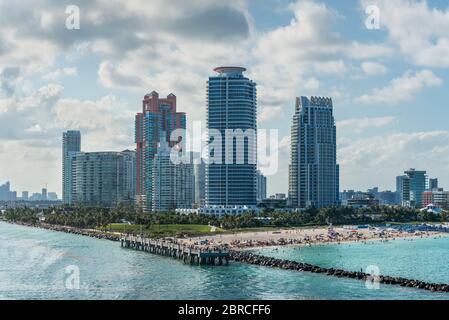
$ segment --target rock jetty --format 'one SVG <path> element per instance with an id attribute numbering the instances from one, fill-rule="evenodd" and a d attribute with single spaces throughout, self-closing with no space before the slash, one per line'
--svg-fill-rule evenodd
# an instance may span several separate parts
<path id="1" fill-rule="evenodd" d="M 15 221 L 6 221 L 6 222 L 14 224 L 43 229 L 79 235 L 86 236 L 99 239 L 103 239 L 113 241 L 120 241 L 120 235 L 115 234 L 91 229 L 85 229 L 74 227 L 65 226 L 48 224 L 42 223 L 38 224 L 34 224 Z"/>
<path id="2" fill-rule="evenodd" d="M 379 283 L 395 285 L 399 285 L 403 287 L 407 287 L 427 290 L 435 292 L 449 292 L 449 284 L 444 284 L 430 283 L 418 280 L 404 279 L 406 278 L 378 275 L 380 276 L 374 276 L 363 272 L 347 271 L 339 269 L 321 267 L 305 263 L 294 261 L 280 259 L 259 255 L 246 251 L 236 251 L 232 250 L 229 254 L 231 260 L 238 262 L 249 264 L 282 269 L 324 274 L 333 276 L 368 281 L 375 281 Z"/>

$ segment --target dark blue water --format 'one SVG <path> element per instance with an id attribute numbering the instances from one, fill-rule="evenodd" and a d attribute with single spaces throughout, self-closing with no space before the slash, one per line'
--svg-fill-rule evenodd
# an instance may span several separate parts
<path id="1" fill-rule="evenodd" d="M 118 243 L 74 235 L 7 224 L 0 222 L 0 298 L 5 299 L 448 299 L 449 295 L 385 285 L 381 285 L 379 290 L 367 289 L 363 281 L 337 278 L 319 275 L 232 263 L 226 267 L 191 266 L 170 258 L 156 256 L 146 253 L 122 249 Z M 348 254 L 341 245 L 334 253 L 323 254 L 323 247 L 307 248 L 307 258 L 328 265 L 343 263 L 344 254 Z M 435 271 L 432 277 L 443 279 L 447 279 L 447 264 L 445 258 L 449 252 L 439 249 L 429 255 L 429 262 L 437 256 L 442 256 L 430 264 Z M 416 251 L 416 257 L 426 253 L 418 253 L 417 242 L 412 243 L 403 241 L 397 243 L 398 248 L 393 251 Z M 385 266 L 395 266 L 396 255 L 385 252 Z M 300 257 L 295 249 L 270 253 Z M 356 258 L 353 262 L 346 262 L 348 269 L 357 268 L 366 262 L 358 262 Z M 436 240 L 430 239 L 428 248 L 433 248 L 432 243 L 444 243 L 448 246 L 448 240 Z M 403 268 L 412 275 L 416 270 L 416 263 Z M 377 250 L 375 246 L 366 246 L 356 252 Z M 355 248 L 347 247 L 348 252 Z"/>

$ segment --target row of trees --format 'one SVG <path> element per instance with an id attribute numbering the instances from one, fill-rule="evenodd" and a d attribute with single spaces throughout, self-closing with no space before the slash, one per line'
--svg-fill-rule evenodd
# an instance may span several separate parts
<path id="1" fill-rule="evenodd" d="M 303 211 L 290 213 L 284 212 L 268 212 L 260 214 L 250 213 L 234 216 L 225 215 L 221 217 L 201 214 L 180 214 L 172 212 L 162 213 L 146 213 L 127 206 L 120 206 L 114 209 L 80 207 L 72 208 L 64 207 L 45 209 L 21 208 L 7 209 L 4 216 L 7 220 L 29 223 L 38 223 L 40 218 L 44 217 L 47 224 L 64 225 L 82 228 L 92 228 L 107 225 L 111 223 L 129 222 L 135 224 L 145 225 L 170 224 L 194 224 L 219 226 L 225 229 L 250 228 L 266 226 L 281 227 L 288 227 L 310 225 L 324 225 L 330 223 L 338 225 L 347 224 L 360 224 L 378 222 L 398 222 L 427 221 L 440 222 L 449 221 L 449 211 L 438 215 L 410 208 L 381 206 L 358 209 L 347 207 L 309 208 Z"/>

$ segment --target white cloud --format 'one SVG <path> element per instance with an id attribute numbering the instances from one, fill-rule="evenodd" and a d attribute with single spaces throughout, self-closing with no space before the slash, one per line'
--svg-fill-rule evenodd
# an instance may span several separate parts
<path id="1" fill-rule="evenodd" d="M 133 122 L 135 112 L 125 103 L 113 96 L 106 96 L 96 101 L 61 98 L 64 88 L 56 84 L 48 84 L 36 90 L 28 96 L 0 99 L 0 138 L 2 147 L 9 151 L 0 153 L 0 162 L 4 168 L 8 168 L 9 177 L 14 177 L 14 182 L 22 186 L 28 186 L 37 190 L 44 181 L 49 182 L 52 190 L 59 190 L 60 174 L 59 176 L 62 132 L 69 129 L 78 129 L 82 130 L 82 149 L 87 151 L 100 150 L 120 150 L 133 147 Z M 2 172 L 2 180 L 6 173 Z M 22 172 L 27 172 L 26 176 Z M 20 165 L 12 165 L 16 163 Z"/>
<path id="2" fill-rule="evenodd" d="M 444 9 L 430 8 L 427 1 L 393 0 L 361 0 L 363 9 L 368 5 L 378 5 L 380 12 L 381 26 L 387 29 L 390 37 L 393 43 L 397 43 L 402 53 L 409 58 L 416 65 L 428 67 L 449 67 L 449 8 Z"/>
<path id="3" fill-rule="evenodd" d="M 66 68 L 59 68 L 53 71 L 46 74 L 42 77 L 44 80 L 53 81 L 55 81 L 65 76 L 76 76 L 77 74 L 77 68 L 75 67 L 68 67 Z"/>
<path id="4" fill-rule="evenodd" d="M 339 61 L 331 61 L 319 63 L 315 65 L 314 69 L 317 74 L 328 74 L 343 75 L 347 70 L 347 68 L 345 64 L 342 60 L 337 60 Z"/>
<path id="5" fill-rule="evenodd" d="M 343 133 L 350 133 L 352 137 L 352 133 L 360 133 L 370 128 L 379 128 L 384 127 L 393 123 L 397 118 L 390 116 L 384 117 L 375 117 L 353 118 L 349 119 L 340 121 L 337 122 L 337 129 L 340 135 L 343 131 Z"/>
<path id="6" fill-rule="evenodd" d="M 394 79 L 386 86 L 382 88 L 374 89 L 372 93 L 363 95 L 357 98 L 355 101 L 368 104 L 396 104 L 402 102 L 411 100 L 414 96 L 424 88 L 438 86 L 442 84 L 443 80 L 438 77 L 431 71 L 426 69 L 414 73 L 408 70 L 403 76 Z"/>
<path id="7" fill-rule="evenodd" d="M 355 59 L 362 59 L 360 60 L 370 59 L 378 57 L 388 57 L 394 55 L 394 49 L 384 44 L 368 43 L 361 43 L 353 41 L 348 48 L 347 51 L 348 56 Z"/>
<path id="8" fill-rule="evenodd" d="M 394 188 L 394 178 L 405 170 L 411 167 L 424 170 L 429 169 L 428 163 L 432 163 L 430 175 L 438 175 L 441 182 L 449 182 L 449 146 L 446 145 L 449 138 L 449 131 L 430 131 L 428 132 L 400 133 L 394 133 L 367 138 L 357 139 L 343 146 L 339 146 L 338 153 L 342 178 L 342 188 L 353 188 L 356 186 L 362 189 L 378 185 L 382 188 Z"/>
<path id="9" fill-rule="evenodd" d="M 388 68 L 386 67 L 382 64 L 375 62 L 366 61 L 361 64 L 361 68 L 362 70 L 365 74 L 370 76 L 383 75 L 388 73 Z"/>
<path id="10" fill-rule="evenodd" d="M 275 107 L 265 107 L 261 110 L 259 115 L 258 116 L 258 122 L 262 123 L 265 122 L 271 121 L 281 117 L 282 115 L 282 108 L 279 106 Z"/>

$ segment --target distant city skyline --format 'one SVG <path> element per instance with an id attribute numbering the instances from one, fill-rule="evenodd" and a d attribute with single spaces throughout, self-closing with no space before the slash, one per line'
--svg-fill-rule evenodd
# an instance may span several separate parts
<path id="1" fill-rule="evenodd" d="M 35 192 L 28 190 L 19 190 L 15 189 L 13 184 L 9 181 L 0 181 L 0 201 L 16 201 L 20 200 L 29 201 L 38 200 L 36 201 L 45 200 L 51 200 L 49 201 L 61 200 L 56 192 L 48 190 L 47 187 L 48 184 L 43 184 L 46 186 Z"/>
<path id="2" fill-rule="evenodd" d="M 407 168 L 419 168 L 438 178 L 440 186 L 449 188 L 449 145 L 447 86 L 449 79 L 449 48 L 443 45 L 449 41 L 448 5 L 446 0 L 411 1 L 365 0 L 332 1 L 328 0 L 231 1 L 224 3 L 209 1 L 154 1 L 142 8 L 123 2 L 89 2 L 88 10 L 81 5 L 81 30 L 64 30 L 64 4 L 51 0 L 36 0 L 32 6 L 18 6 L 13 2 L 1 2 L 0 18 L 2 22 L 0 60 L 0 183 L 10 181 L 14 191 L 39 191 L 47 181 L 50 189 L 62 196 L 61 131 L 81 130 L 86 151 L 134 149 L 134 116 L 141 108 L 141 97 L 154 89 L 165 97 L 174 91 L 178 100 L 178 111 L 189 114 L 189 123 L 198 120 L 206 123 L 206 101 L 204 83 L 213 67 L 221 65 L 241 65 L 248 69 L 247 76 L 258 84 L 258 129 L 274 128 L 279 130 L 279 171 L 274 175 L 267 175 L 267 194 L 288 193 L 288 167 L 290 139 L 290 120 L 294 111 L 295 98 L 299 96 L 327 96 L 333 99 L 337 131 L 338 162 L 340 166 L 340 189 L 366 189 L 376 185 L 381 189 L 395 190 L 395 177 Z M 376 4 L 380 10 L 380 29 L 367 29 L 365 7 Z M 167 14 L 163 18 L 154 12 L 154 7 Z M 117 22 L 105 17 L 123 17 Z M 39 53 L 32 49 L 39 43 Z M 420 32 L 416 33 L 416 24 L 420 25 Z M 396 12 L 408 12 L 398 16 Z"/>

